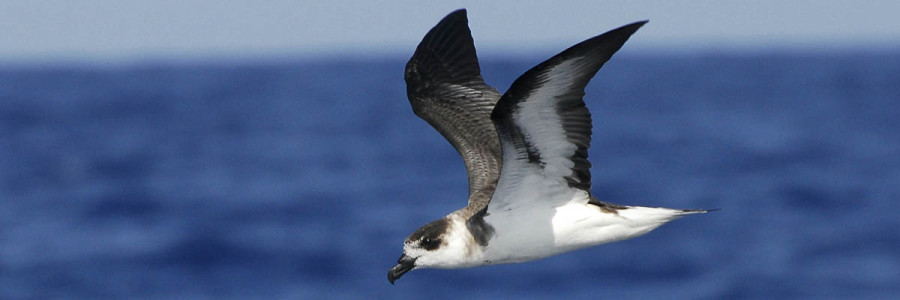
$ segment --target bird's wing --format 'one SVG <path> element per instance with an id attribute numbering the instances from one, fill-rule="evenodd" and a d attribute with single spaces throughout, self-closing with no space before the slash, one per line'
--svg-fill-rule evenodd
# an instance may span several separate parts
<path id="1" fill-rule="evenodd" d="M 429 123 L 449 141 L 461 155 L 467 170 L 469 186 L 469 210 L 472 214 L 486 205 L 494 191 L 499 175 L 501 164 L 501 148 L 496 130 L 489 117 L 501 94 L 485 83 L 480 73 L 480 69 L 471 33 L 467 24 L 466 10 L 460 9 L 448 15 L 426 34 L 407 64 L 405 74 L 408 97 L 415 114 Z"/>
<path id="2" fill-rule="evenodd" d="M 591 165 L 587 159 L 592 129 L 591 116 L 583 101 L 584 89 L 588 82 L 611 56 L 620 49 L 630 36 L 647 21 L 643 21 L 621 27 L 577 44 L 531 69 L 517 79 L 499 101 L 491 116 L 500 136 L 503 160 L 500 179 L 487 210 L 487 214 L 546 201 L 570 201 L 574 193 L 580 190 L 589 195 L 591 183 L 590 169 Z"/>

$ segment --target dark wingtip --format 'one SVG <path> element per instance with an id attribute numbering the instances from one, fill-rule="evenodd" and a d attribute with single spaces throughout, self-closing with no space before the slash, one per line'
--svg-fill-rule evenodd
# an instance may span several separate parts
<path id="1" fill-rule="evenodd" d="M 649 20 L 642 20 L 625 25 L 609 31 L 602 35 L 611 36 L 622 36 L 626 40 L 645 24 L 649 22 Z M 621 42 L 624 44 L 624 40 Z"/>
<path id="2" fill-rule="evenodd" d="M 722 210 L 719 208 L 714 208 L 712 209 L 681 209 L 682 213 L 686 214 L 690 214 L 705 213 L 717 211 Z"/>
<path id="3" fill-rule="evenodd" d="M 613 29 L 615 30 L 628 28 L 629 29 L 634 28 L 634 32 L 635 31 L 650 21 L 648 20 L 640 20 L 642 21 L 637 21 L 620 27 L 617 29 Z"/>
<path id="4" fill-rule="evenodd" d="M 470 80 L 481 79 L 480 70 L 472 36 L 468 27 L 467 10 L 459 9 L 448 14 L 427 32 L 417 47 L 415 52 L 406 65 L 405 79 L 408 87 L 408 93 L 415 94 L 418 88 L 422 88 L 423 82 L 466 82 Z"/>
<path id="5" fill-rule="evenodd" d="M 461 21 L 466 23 L 468 22 L 467 15 L 467 11 L 465 8 L 461 8 L 453 11 L 445 16 L 439 23 L 450 22 L 457 22 Z"/>

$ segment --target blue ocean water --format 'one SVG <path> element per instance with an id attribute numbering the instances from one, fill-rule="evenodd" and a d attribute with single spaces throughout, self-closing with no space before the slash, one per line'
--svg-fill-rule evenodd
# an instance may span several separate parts
<path id="1" fill-rule="evenodd" d="M 401 74 L 406 60 L 397 57 L 254 63 L 140 64 L 130 66 L 0 67 L 0 299 L 69 298 L 489 298 L 782 298 L 811 297 L 896 298 L 900 289 L 900 54 L 855 52 L 837 54 L 790 54 L 616 55 L 588 86 L 586 101 L 593 114 L 593 193 L 600 199 L 621 204 L 689 208 L 722 208 L 718 212 L 681 219 L 637 239 L 590 248 L 530 263 L 457 270 L 415 270 L 391 286 L 385 276 L 401 253 L 402 240 L 416 227 L 465 205 L 467 185 L 462 162 L 446 140 L 410 111 Z M 520 74 L 545 56 L 510 60 L 483 58 L 484 78 L 502 92 Z"/>

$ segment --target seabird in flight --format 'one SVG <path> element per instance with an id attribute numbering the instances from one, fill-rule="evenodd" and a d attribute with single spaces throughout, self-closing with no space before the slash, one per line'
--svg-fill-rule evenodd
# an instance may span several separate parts
<path id="1" fill-rule="evenodd" d="M 397 264 L 387 274 L 391 284 L 410 270 L 422 268 L 461 268 L 530 261 L 582 248 L 640 236 L 670 221 L 688 214 L 704 213 L 710 210 L 690 210 L 619 205 L 600 201 L 591 194 L 590 163 L 587 159 L 592 130 L 591 116 L 582 99 L 585 86 L 601 67 L 646 21 L 632 23 L 578 43 L 527 71 L 502 95 L 483 81 L 465 11 L 461 9 L 449 14 L 425 35 L 405 69 L 408 97 L 414 113 L 429 123 L 449 141 L 462 156 L 468 174 L 469 192 L 468 205 L 414 231 L 404 242 L 403 253 Z"/>

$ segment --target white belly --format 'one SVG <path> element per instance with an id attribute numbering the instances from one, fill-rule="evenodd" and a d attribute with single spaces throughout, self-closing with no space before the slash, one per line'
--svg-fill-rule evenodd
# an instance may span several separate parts
<path id="1" fill-rule="evenodd" d="M 595 205 L 588 204 L 584 201 L 571 201 L 559 207 L 535 207 L 491 214 L 485 217 L 485 221 L 495 228 L 495 235 L 484 249 L 482 263 L 489 264 L 514 263 L 538 259 L 586 247 L 623 240 L 644 234 L 679 216 L 681 211 L 663 208 L 631 207 L 613 212 L 605 212 Z"/>

